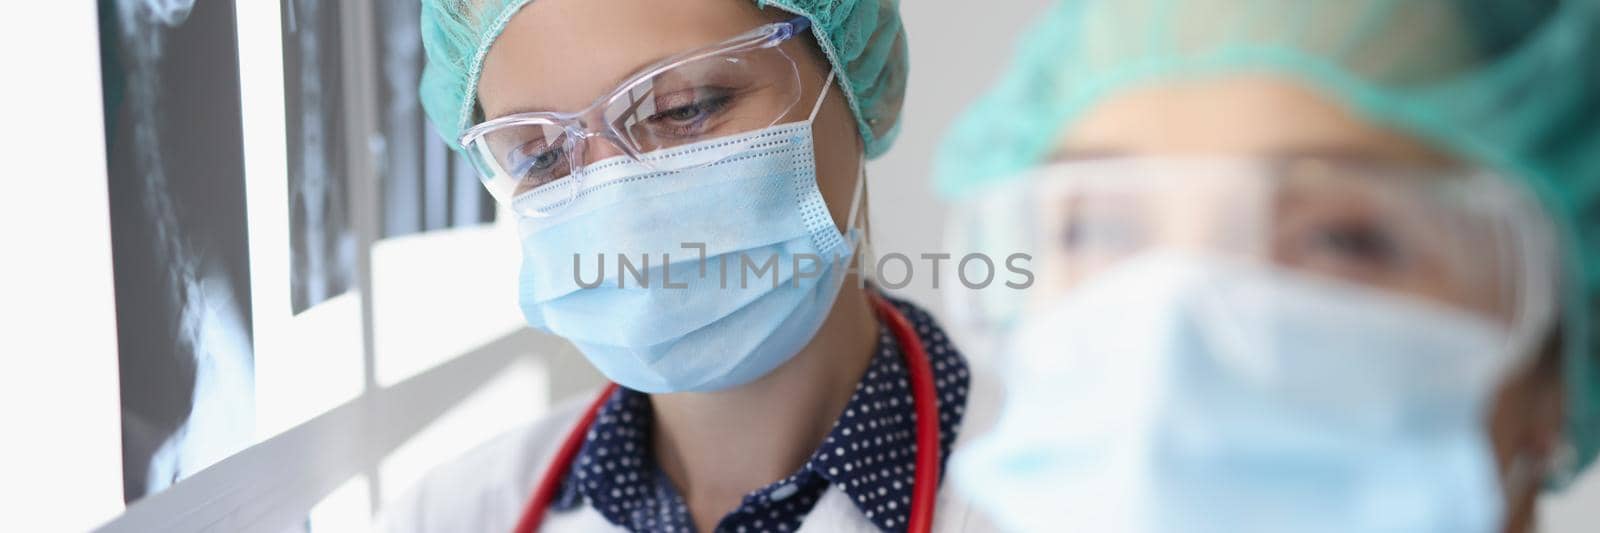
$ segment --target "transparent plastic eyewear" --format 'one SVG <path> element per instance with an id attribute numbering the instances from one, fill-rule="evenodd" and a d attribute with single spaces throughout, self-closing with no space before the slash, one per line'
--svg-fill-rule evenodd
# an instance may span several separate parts
<path id="1" fill-rule="evenodd" d="M 1018 251 L 1029 254 L 1036 281 L 1028 291 L 966 291 L 964 308 L 978 310 L 979 316 L 962 318 L 981 327 L 1002 327 L 1021 313 L 1039 310 L 1079 286 L 1127 261 L 1155 252 L 1179 252 L 1251 262 L 1289 275 L 1308 276 L 1360 291 L 1375 290 L 1476 315 L 1513 330 L 1543 325 L 1554 309 L 1555 249 L 1548 220 L 1530 197 L 1502 177 L 1485 171 L 1427 169 L 1311 159 L 1160 159 L 1128 158 L 1066 163 L 1043 167 L 959 208 L 951 240 L 961 252 L 980 251 L 999 258 Z"/>
<path id="2" fill-rule="evenodd" d="M 617 147 L 626 157 L 656 171 L 675 171 L 715 162 L 677 159 L 671 164 L 649 157 L 649 153 L 764 129 L 785 120 L 801 98 L 802 88 L 796 63 L 778 46 L 809 28 L 808 19 L 801 17 L 766 25 L 716 45 L 679 54 L 644 69 L 583 110 L 572 112 L 528 112 L 497 118 L 472 127 L 459 139 L 493 197 L 522 216 L 540 217 L 554 215 L 572 203 L 582 186 L 591 142 L 605 142 Z M 557 201 L 515 203 L 518 196 L 531 193 Z"/>

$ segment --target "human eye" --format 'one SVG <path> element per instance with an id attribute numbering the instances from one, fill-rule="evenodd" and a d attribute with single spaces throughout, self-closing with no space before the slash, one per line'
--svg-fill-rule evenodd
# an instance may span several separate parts
<path id="1" fill-rule="evenodd" d="M 734 102 L 736 97 L 732 90 L 708 87 L 676 92 L 658 96 L 656 104 L 657 112 L 646 118 L 646 122 L 654 134 L 669 136 L 691 136 L 703 134 L 710 129 L 713 120 L 728 110 Z"/>
<path id="2" fill-rule="evenodd" d="M 564 175 L 566 170 L 565 151 L 562 147 L 546 148 L 543 142 L 532 141 L 519 146 L 511 151 L 507 156 L 507 166 L 508 172 L 518 183 L 517 193 L 524 192 L 558 179 Z"/>
<path id="3" fill-rule="evenodd" d="M 1376 221 L 1356 218 L 1347 218 L 1325 221 L 1310 228 L 1302 237 L 1304 245 L 1310 253 L 1329 261 L 1350 267 L 1366 269 L 1386 268 L 1396 263 L 1401 255 L 1396 239 L 1384 226 Z"/>
<path id="4" fill-rule="evenodd" d="M 1303 206 L 1279 224 L 1276 255 L 1289 266 L 1355 280 L 1378 281 L 1404 273 L 1412 254 L 1401 230 L 1379 213 L 1348 205 Z"/>
<path id="5" fill-rule="evenodd" d="M 1059 225 L 1058 241 L 1063 250 L 1069 254 L 1120 255 L 1128 253 L 1143 246 L 1149 238 L 1146 222 L 1140 215 L 1138 206 L 1126 199 L 1116 198 L 1098 198 L 1093 201 L 1078 199 L 1069 202 L 1069 207 Z"/>

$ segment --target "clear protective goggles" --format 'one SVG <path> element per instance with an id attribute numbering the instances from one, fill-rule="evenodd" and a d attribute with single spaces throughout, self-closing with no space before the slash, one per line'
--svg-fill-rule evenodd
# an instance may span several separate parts
<path id="1" fill-rule="evenodd" d="M 1127 261 L 1154 252 L 1178 251 L 1246 260 L 1280 270 L 1385 291 L 1476 314 L 1513 330 L 1547 326 L 1555 306 L 1556 253 L 1549 221 L 1530 196 L 1500 176 L 1486 172 L 1416 168 L 1315 159 L 1118 158 L 1061 163 L 1043 167 L 956 207 L 949 239 L 954 252 L 983 254 L 997 258 L 1026 253 L 1033 282 L 1025 291 L 991 287 L 976 289 L 949 282 L 957 320 L 979 342 L 992 341 L 1025 313 L 1040 311 L 1073 289 Z"/>
<path id="2" fill-rule="evenodd" d="M 811 27 L 807 18 L 799 17 L 787 21 L 765 25 L 719 44 L 679 54 L 646 68 L 583 110 L 572 112 L 529 112 L 505 116 L 481 123 L 464 132 L 460 141 L 492 196 L 521 216 L 541 217 L 553 215 L 572 203 L 582 186 L 586 165 L 616 154 L 601 155 L 591 151 L 596 141 L 608 142 L 624 155 L 654 171 L 675 171 L 716 162 L 682 158 L 652 158 L 650 153 L 771 127 L 789 117 L 803 93 L 796 62 L 778 46 Z M 534 192 L 557 201 L 515 202 L 516 197 Z"/>

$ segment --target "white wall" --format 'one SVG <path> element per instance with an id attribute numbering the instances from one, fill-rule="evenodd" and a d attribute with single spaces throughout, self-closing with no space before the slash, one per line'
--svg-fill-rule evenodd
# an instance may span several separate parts
<path id="1" fill-rule="evenodd" d="M 31 82 L 0 84 L 0 114 L 10 124 L 0 136 L 0 160 L 5 162 L 6 193 L 0 195 L 0 313 L 0 419 L 4 424 L 0 449 L 0 531 L 40 530 L 38 523 L 66 530 L 84 530 L 122 511 L 122 466 L 116 334 L 112 289 L 109 201 L 105 178 L 99 53 L 94 2 L 41 2 L 0 21 L 0 60 L 16 79 L 29 78 Z M 49 53 L 41 53 L 43 42 L 49 42 Z"/>
<path id="2" fill-rule="evenodd" d="M 942 316 L 942 296 L 932 288 L 927 262 L 920 260 L 920 254 L 941 252 L 946 209 L 935 194 L 932 182 L 932 157 L 950 125 L 976 97 L 986 91 L 1008 64 L 1017 35 L 1050 4 L 1045 0 L 1008 0 L 1000 2 L 953 2 L 922 0 L 901 2 L 902 16 L 908 35 L 911 63 L 907 95 L 899 140 L 887 154 L 869 164 L 868 182 L 871 201 L 871 230 L 878 255 L 896 251 L 913 258 L 917 271 L 911 286 L 893 292 L 932 310 L 936 316 Z M 891 264 L 885 268 L 898 278 L 900 268 Z M 953 268 L 947 260 L 941 269 Z"/>
<path id="3" fill-rule="evenodd" d="M 1545 496 L 1541 502 L 1540 517 L 1543 531 L 1555 533 L 1588 533 L 1600 528 L 1600 470 L 1592 469 L 1572 487 L 1563 493 Z"/>

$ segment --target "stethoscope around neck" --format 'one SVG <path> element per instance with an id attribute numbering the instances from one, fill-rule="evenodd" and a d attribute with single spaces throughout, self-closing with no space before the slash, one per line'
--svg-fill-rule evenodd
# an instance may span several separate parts
<path id="1" fill-rule="evenodd" d="M 916 430 L 915 470 L 910 509 L 906 531 L 916 533 L 931 532 L 938 483 L 940 478 L 938 410 L 938 400 L 931 366 L 921 341 L 908 319 L 881 295 L 874 291 L 868 294 L 878 317 L 888 326 L 900 345 L 903 358 L 908 369 L 913 396 Z M 600 409 L 619 386 L 612 382 L 605 387 L 566 436 L 535 490 L 515 528 L 514 533 L 534 533 L 538 530 L 547 511 L 561 487 L 565 474 L 569 471 Z"/>

